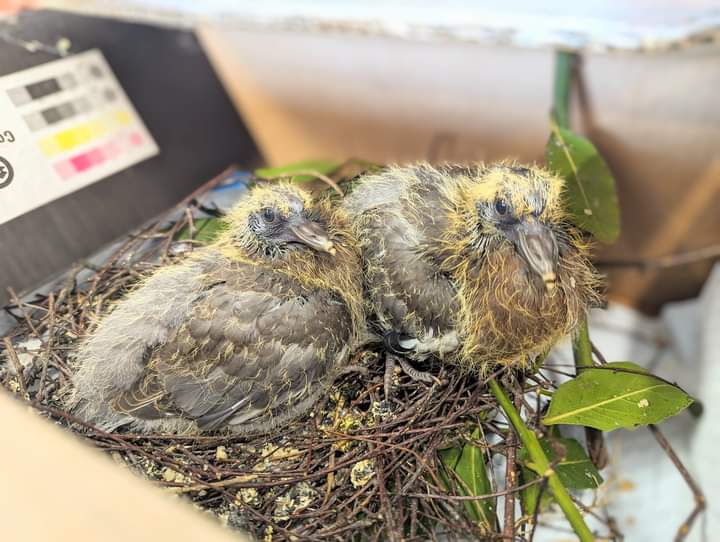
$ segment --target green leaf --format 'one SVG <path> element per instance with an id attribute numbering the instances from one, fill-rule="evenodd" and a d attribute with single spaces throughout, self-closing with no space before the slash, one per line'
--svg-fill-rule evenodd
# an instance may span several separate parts
<path id="1" fill-rule="evenodd" d="M 343 164 L 334 161 L 318 160 L 307 160 L 281 166 L 270 168 L 260 168 L 255 170 L 254 173 L 257 177 L 270 180 L 278 178 L 285 178 L 290 177 L 293 182 L 308 182 L 317 179 L 317 174 L 324 175 L 329 175 L 338 169 Z"/>
<path id="2" fill-rule="evenodd" d="M 599 487 L 604 480 L 587 455 L 581 444 L 576 439 L 550 437 L 541 439 L 540 443 L 544 451 L 552 463 L 557 462 L 559 458 L 564 457 L 554 468 L 564 486 L 571 489 L 593 489 Z M 539 473 L 535 472 L 530 456 L 525 448 L 521 448 L 518 455 L 518 461 L 522 464 L 521 471 L 523 483 L 527 483 L 539 478 Z M 522 490 L 522 499 L 526 514 L 532 514 L 536 508 L 541 487 L 539 483 Z M 551 490 L 547 487 L 542 496 L 540 511 L 544 510 L 553 499 Z"/>
<path id="3" fill-rule="evenodd" d="M 539 441 L 544 451 L 553 464 L 559 459 L 564 458 L 554 468 L 564 486 L 571 489 L 590 489 L 597 488 L 604 480 L 587 455 L 583 447 L 577 440 L 568 438 L 544 438 Z M 521 448 L 517 459 L 528 468 L 534 469 L 526 448 Z"/>
<path id="4" fill-rule="evenodd" d="M 192 239 L 207 244 L 215 240 L 226 227 L 225 221 L 219 218 L 200 218 L 194 220 L 195 233 Z M 188 225 L 180 230 L 176 236 L 176 240 L 180 241 L 190 239 L 190 229 Z"/>
<path id="5" fill-rule="evenodd" d="M 553 124 L 552 133 L 545 149 L 546 164 L 549 169 L 566 180 L 565 198 L 567 207 L 575 224 L 579 227 L 591 233 L 599 240 L 606 243 L 611 243 L 617 240 L 620 232 L 620 215 L 614 178 L 606 163 L 590 141 L 566 129 Z"/>
<path id="6" fill-rule="evenodd" d="M 441 461 L 449 472 L 454 472 L 461 493 L 465 495 L 482 496 L 492 492 L 492 487 L 488 475 L 482 449 L 467 442 L 462 448 L 455 447 L 438 451 Z M 464 502 L 464 506 L 469 516 L 476 522 L 483 524 L 489 531 L 494 529 L 496 523 L 495 506 L 495 498 L 489 498 L 481 500 Z M 481 435 L 479 427 L 472 433 L 473 439 L 480 439 Z M 449 481 L 445 478 L 446 483 L 450 489 Z"/>
<path id="7" fill-rule="evenodd" d="M 600 367 L 586 368 L 575 378 L 561 385 L 556 391 L 543 421 L 544 425 L 563 424 L 587 426 L 606 431 L 622 428 L 632 429 L 642 425 L 655 424 L 678 413 L 692 404 L 693 400 L 688 394 L 678 387 L 650 374 L 641 367 L 631 362 L 613 362 Z"/>
<path id="8" fill-rule="evenodd" d="M 535 510 L 538 505 L 538 498 L 540 497 L 541 485 L 538 483 L 525 488 L 521 493 L 521 499 L 525 515 L 533 515 Z M 525 467 L 521 467 L 521 479 L 523 484 L 531 482 L 539 478 L 537 474 L 530 469 Z M 542 494 L 539 511 L 541 512 L 545 510 L 553 500 L 551 492 L 547 487 Z"/>

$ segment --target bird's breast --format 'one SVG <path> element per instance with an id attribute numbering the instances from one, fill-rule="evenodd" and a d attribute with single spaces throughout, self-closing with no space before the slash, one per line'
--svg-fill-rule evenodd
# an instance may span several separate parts
<path id="1" fill-rule="evenodd" d="M 584 304 L 576 288 L 570 285 L 577 282 L 572 272 L 573 266 L 559 265 L 557 287 L 549 291 L 530 272 L 524 262 L 511 247 L 497 250 L 482 261 L 466 267 L 457 279 L 461 309 L 457 316 L 457 325 L 463 338 L 462 357 L 465 364 L 475 365 L 496 362 L 510 364 L 525 362 L 525 358 L 545 350 L 573 327 Z"/>

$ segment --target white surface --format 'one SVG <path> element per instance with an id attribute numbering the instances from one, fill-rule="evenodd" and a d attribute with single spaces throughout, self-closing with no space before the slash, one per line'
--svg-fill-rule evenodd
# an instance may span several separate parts
<path id="1" fill-rule="evenodd" d="M 348 1 L 326 0 L 285 0 L 266 2 L 243 0 L 107 0 L 46 0 L 40 4 L 175 24 L 193 24 L 199 20 L 210 20 L 234 27 L 250 29 L 265 28 L 383 35 L 415 40 L 453 41 L 513 44 L 522 47 L 563 47 L 577 49 L 666 49 L 691 37 L 715 33 L 720 25 L 720 3 L 716 0 L 646 0 L 629 2 L 621 0 L 590 0 L 579 2 L 564 0 L 488 0 L 481 2 L 462 0 L 435 2 L 424 0 L 362 0 Z"/>
<path id="2" fill-rule="evenodd" d="M 0 155 L 15 173 L 12 182 L 0 190 L 0 224 L 47 203 L 107 177 L 159 153 L 158 147 L 124 92 L 100 50 L 92 50 L 0 77 L 0 133 L 3 137 L 0 143 Z M 93 136 L 89 141 L 58 152 L 49 157 L 42 152 L 40 145 L 42 141 L 66 130 L 100 121 L 106 127 L 103 135 Z M 111 141 L 117 141 L 117 155 L 66 179 L 61 178 L 54 168 L 54 164 L 63 162 Z M 40 118 L 42 111 L 80 98 L 92 106 L 89 110 L 34 131 L 30 130 L 27 118 L 33 116 Z M 60 77 L 71 73 L 76 85 L 34 100 L 25 93 L 25 103 L 14 103 L 9 94 L 31 84 Z M 127 112 L 128 122 L 121 126 L 105 118 L 119 112 Z M 124 137 L 135 132 L 141 134 L 144 143 L 132 147 Z M 105 102 L 101 94 L 109 90 L 116 96 L 112 102 Z M 91 65 L 103 71 L 99 77 L 92 76 L 88 71 Z"/>

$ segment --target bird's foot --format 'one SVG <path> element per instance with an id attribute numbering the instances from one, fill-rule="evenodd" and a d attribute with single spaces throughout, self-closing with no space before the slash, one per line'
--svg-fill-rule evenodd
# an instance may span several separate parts
<path id="1" fill-rule="evenodd" d="M 391 395 L 392 387 L 392 382 L 395 371 L 395 365 L 396 358 L 388 353 L 385 358 L 384 386 L 384 393 L 385 401 L 389 404 Z"/>
<path id="2" fill-rule="evenodd" d="M 390 402 L 393 384 L 392 380 L 395 373 L 396 362 L 398 363 L 403 371 L 414 381 L 420 381 L 433 384 L 441 385 L 442 383 L 440 379 L 428 372 L 421 371 L 412 366 L 408 360 L 402 357 L 397 356 L 387 353 L 385 360 L 384 386 L 385 400 Z"/>
<path id="3" fill-rule="evenodd" d="M 398 358 L 398 361 L 402 369 L 412 380 L 416 381 L 420 381 L 428 383 L 433 383 L 441 385 L 440 379 L 428 372 L 420 371 L 412 366 L 405 358 Z"/>

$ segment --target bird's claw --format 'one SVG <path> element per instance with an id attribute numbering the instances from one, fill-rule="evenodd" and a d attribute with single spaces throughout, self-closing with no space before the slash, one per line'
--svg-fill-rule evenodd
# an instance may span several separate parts
<path id="1" fill-rule="evenodd" d="M 420 371 L 412 366 L 407 360 L 403 358 L 398 359 L 400 365 L 403 370 L 412 380 L 416 381 L 420 381 L 428 383 L 434 383 L 441 386 L 442 383 L 440 379 L 428 372 Z"/>
<path id="2" fill-rule="evenodd" d="M 396 362 L 399 364 L 403 371 L 411 380 L 424 382 L 432 384 L 442 385 L 442 381 L 437 377 L 428 372 L 421 371 L 412 366 L 408 360 L 402 357 L 397 356 L 387 353 L 385 363 L 384 386 L 385 400 L 390 401 L 393 386 L 392 381 L 395 370 Z"/>
<path id="3" fill-rule="evenodd" d="M 384 393 L 385 401 L 389 403 L 390 401 L 392 389 L 392 380 L 394 375 L 395 367 L 395 356 L 387 354 L 385 358 L 384 386 Z"/>

